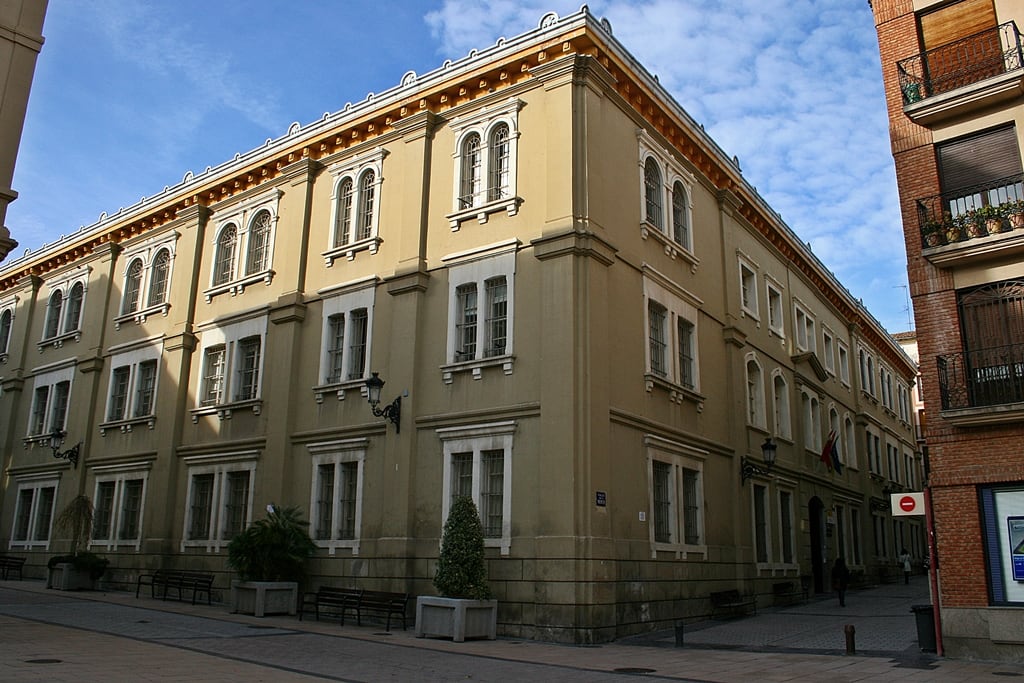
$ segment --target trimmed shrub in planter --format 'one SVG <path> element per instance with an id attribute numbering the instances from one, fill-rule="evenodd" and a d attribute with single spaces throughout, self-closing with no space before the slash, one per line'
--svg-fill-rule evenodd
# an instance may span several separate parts
<path id="1" fill-rule="evenodd" d="M 433 583 L 443 596 L 421 596 L 417 598 L 416 635 L 421 638 L 426 635 L 447 636 L 458 642 L 471 638 L 496 638 L 496 617 L 497 601 L 491 599 L 491 591 L 487 581 L 487 568 L 485 559 L 483 530 L 476 507 L 471 498 L 461 496 L 453 504 L 444 527 L 437 569 Z"/>

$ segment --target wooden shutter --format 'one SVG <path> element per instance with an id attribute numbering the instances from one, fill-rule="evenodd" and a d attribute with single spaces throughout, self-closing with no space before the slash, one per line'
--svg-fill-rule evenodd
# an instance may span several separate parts
<path id="1" fill-rule="evenodd" d="M 942 191 L 945 195 L 970 186 L 989 184 L 996 180 L 1023 173 L 1015 128 L 1011 125 L 987 131 L 937 145 L 936 151 Z"/>
<path id="2" fill-rule="evenodd" d="M 922 15 L 919 17 L 923 47 L 927 51 L 997 26 L 993 0 L 962 0 L 962 1 Z"/>

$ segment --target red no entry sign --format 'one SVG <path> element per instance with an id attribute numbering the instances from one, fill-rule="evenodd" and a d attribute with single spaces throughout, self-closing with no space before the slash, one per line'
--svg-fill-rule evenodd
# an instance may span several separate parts
<path id="1" fill-rule="evenodd" d="M 893 516 L 910 515 L 925 515 L 923 493 L 897 493 L 891 495 L 891 507 Z"/>

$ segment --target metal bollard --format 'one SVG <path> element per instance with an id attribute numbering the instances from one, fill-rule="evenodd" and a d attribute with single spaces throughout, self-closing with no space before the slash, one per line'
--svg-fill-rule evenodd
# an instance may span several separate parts
<path id="1" fill-rule="evenodd" d="M 678 647 L 682 647 L 684 643 L 684 623 L 681 619 L 675 622 L 675 645 Z"/>
<path id="2" fill-rule="evenodd" d="M 855 638 L 855 627 L 851 624 L 844 625 L 844 629 L 846 644 L 846 655 L 856 655 Z"/>

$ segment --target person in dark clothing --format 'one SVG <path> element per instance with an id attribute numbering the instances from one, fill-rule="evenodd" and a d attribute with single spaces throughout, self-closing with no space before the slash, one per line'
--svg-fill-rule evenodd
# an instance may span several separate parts
<path id="1" fill-rule="evenodd" d="M 842 557 L 838 557 L 835 562 L 832 571 L 832 581 L 833 589 L 838 592 L 839 606 L 845 606 L 845 600 L 846 592 L 849 583 L 850 573 Z"/>
<path id="2" fill-rule="evenodd" d="M 898 563 L 900 564 L 905 576 L 905 584 L 909 584 L 909 579 L 912 571 L 911 556 L 905 547 L 903 548 L 901 553 L 898 558 Z"/>

